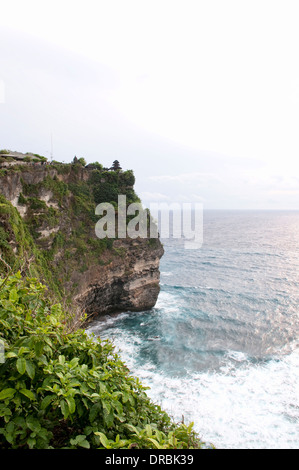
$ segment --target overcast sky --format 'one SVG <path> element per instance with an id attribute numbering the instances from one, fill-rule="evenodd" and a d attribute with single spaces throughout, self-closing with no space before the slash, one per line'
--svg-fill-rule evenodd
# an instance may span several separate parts
<path id="1" fill-rule="evenodd" d="M 299 1 L 233 0 L 110 0 L 58 0 L 11 0 L 0 5 L 0 148 L 37 153 L 50 157 L 52 136 L 54 159 L 70 163 L 74 155 L 109 166 L 117 158 L 124 169 L 133 169 L 136 177 L 136 190 L 146 205 L 151 202 L 202 202 L 206 209 L 299 209 Z"/>

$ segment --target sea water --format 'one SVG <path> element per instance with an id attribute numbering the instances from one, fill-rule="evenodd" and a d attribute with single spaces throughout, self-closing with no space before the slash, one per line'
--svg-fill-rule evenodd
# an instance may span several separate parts
<path id="1" fill-rule="evenodd" d="M 212 443 L 218 448 L 299 448 L 299 212 L 257 211 L 205 211 L 204 215 L 202 248 L 194 250 L 185 250 L 183 239 L 163 239 L 165 253 L 160 262 L 161 278 L 161 289 L 156 306 L 147 312 L 129 312 L 108 316 L 94 322 L 89 330 L 105 339 L 110 338 L 133 375 L 138 376 L 144 385 L 149 386 L 148 395 L 177 421 L 194 422 L 194 427 L 204 441 Z"/>

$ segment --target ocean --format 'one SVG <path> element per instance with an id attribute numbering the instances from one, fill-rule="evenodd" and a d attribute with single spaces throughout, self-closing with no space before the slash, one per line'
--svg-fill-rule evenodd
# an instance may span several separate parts
<path id="1" fill-rule="evenodd" d="M 129 312 L 108 316 L 94 322 L 88 330 L 103 338 L 112 340 L 122 359 L 143 384 L 149 387 L 148 395 L 177 421 L 194 422 L 194 428 L 205 442 L 212 443 L 216 448 L 247 449 L 299 448 L 299 211 L 203 211 L 203 244 L 200 249 L 186 250 L 182 239 L 162 239 L 165 251 L 160 263 L 161 289 L 156 306 L 152 310 L 141 312 Z"/>

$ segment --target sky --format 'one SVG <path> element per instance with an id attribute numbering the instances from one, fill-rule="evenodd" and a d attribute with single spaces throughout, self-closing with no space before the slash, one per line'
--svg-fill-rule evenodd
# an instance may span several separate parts
<path id="1" fill-rule="evenodd" d="M 108 0 L 50 0 L 11 0 L 0 4 L 0 148 L 41 154 L 59 161 L 70 162 L 74 156 L 85 158 L 88 163 L 98 161 L 109 168 L 116 158 L 124 169 L 133 169 L 136 177 L 136 191 L 146 206 L 153 202 L 201 202 L 205 209 L 299 209 L 299 68 L 298 53 L 299 37 L 298 18 L 299 8 L 298 1 L 257 0 Z"/>

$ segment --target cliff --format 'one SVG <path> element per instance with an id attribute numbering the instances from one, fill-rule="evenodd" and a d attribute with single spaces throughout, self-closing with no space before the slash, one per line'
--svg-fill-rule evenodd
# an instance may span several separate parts
<path id="1" fill-rule="evenodd" d="M 0 171 L 0 251 L 1 255 L 0 270 L 5 273 L 10 265 L 13 270 L 19 269 L 25 274 L 35 275 L 48 286 L 50 292 L 60 297 L 66 305 L 93 315 L 100 315 L 111 312 L 149 309 L 155 305 L 159 291 L 159 262 L 164 251 L 159 239 L 154 238 L 111 238 L 98 239 L 95 234 L 95 225 L 99 218 L 95 213 L 95 206 L 102 202 L 110 202 L 116 206 L 118 194 L 126 195 L 128 205 L 139 200 L 133 189 L 135 179 L 132 171 L 114 171 L 104 170 L 100 164 L 84 166 L 79 163 L 68 164 L 24 163 L 20 165 L 14 163 L 10 166 L 6 164 Z"/>
<path id="2" fill-rule="evenodd" d="M 78 293 L 74 299 L 85 308 L 88 313 L 102 313 L 132 310 L 143 310 L 151 308 L 155 305 L 159 291 L 159 261 L 163 253 L 163 248 L 159 242 L 155 248 L 150 248 L 145 240 L 140 239 L 138 240 L 116 240 L 113 245 L 117 250 L 124 250 L 121 256 L 114 257 L 107 265 L 103 266 L 97 264 L 91 265 L 84 274 L 79 273 L 75 273 L 72 280 L 81 286 Z"/>

